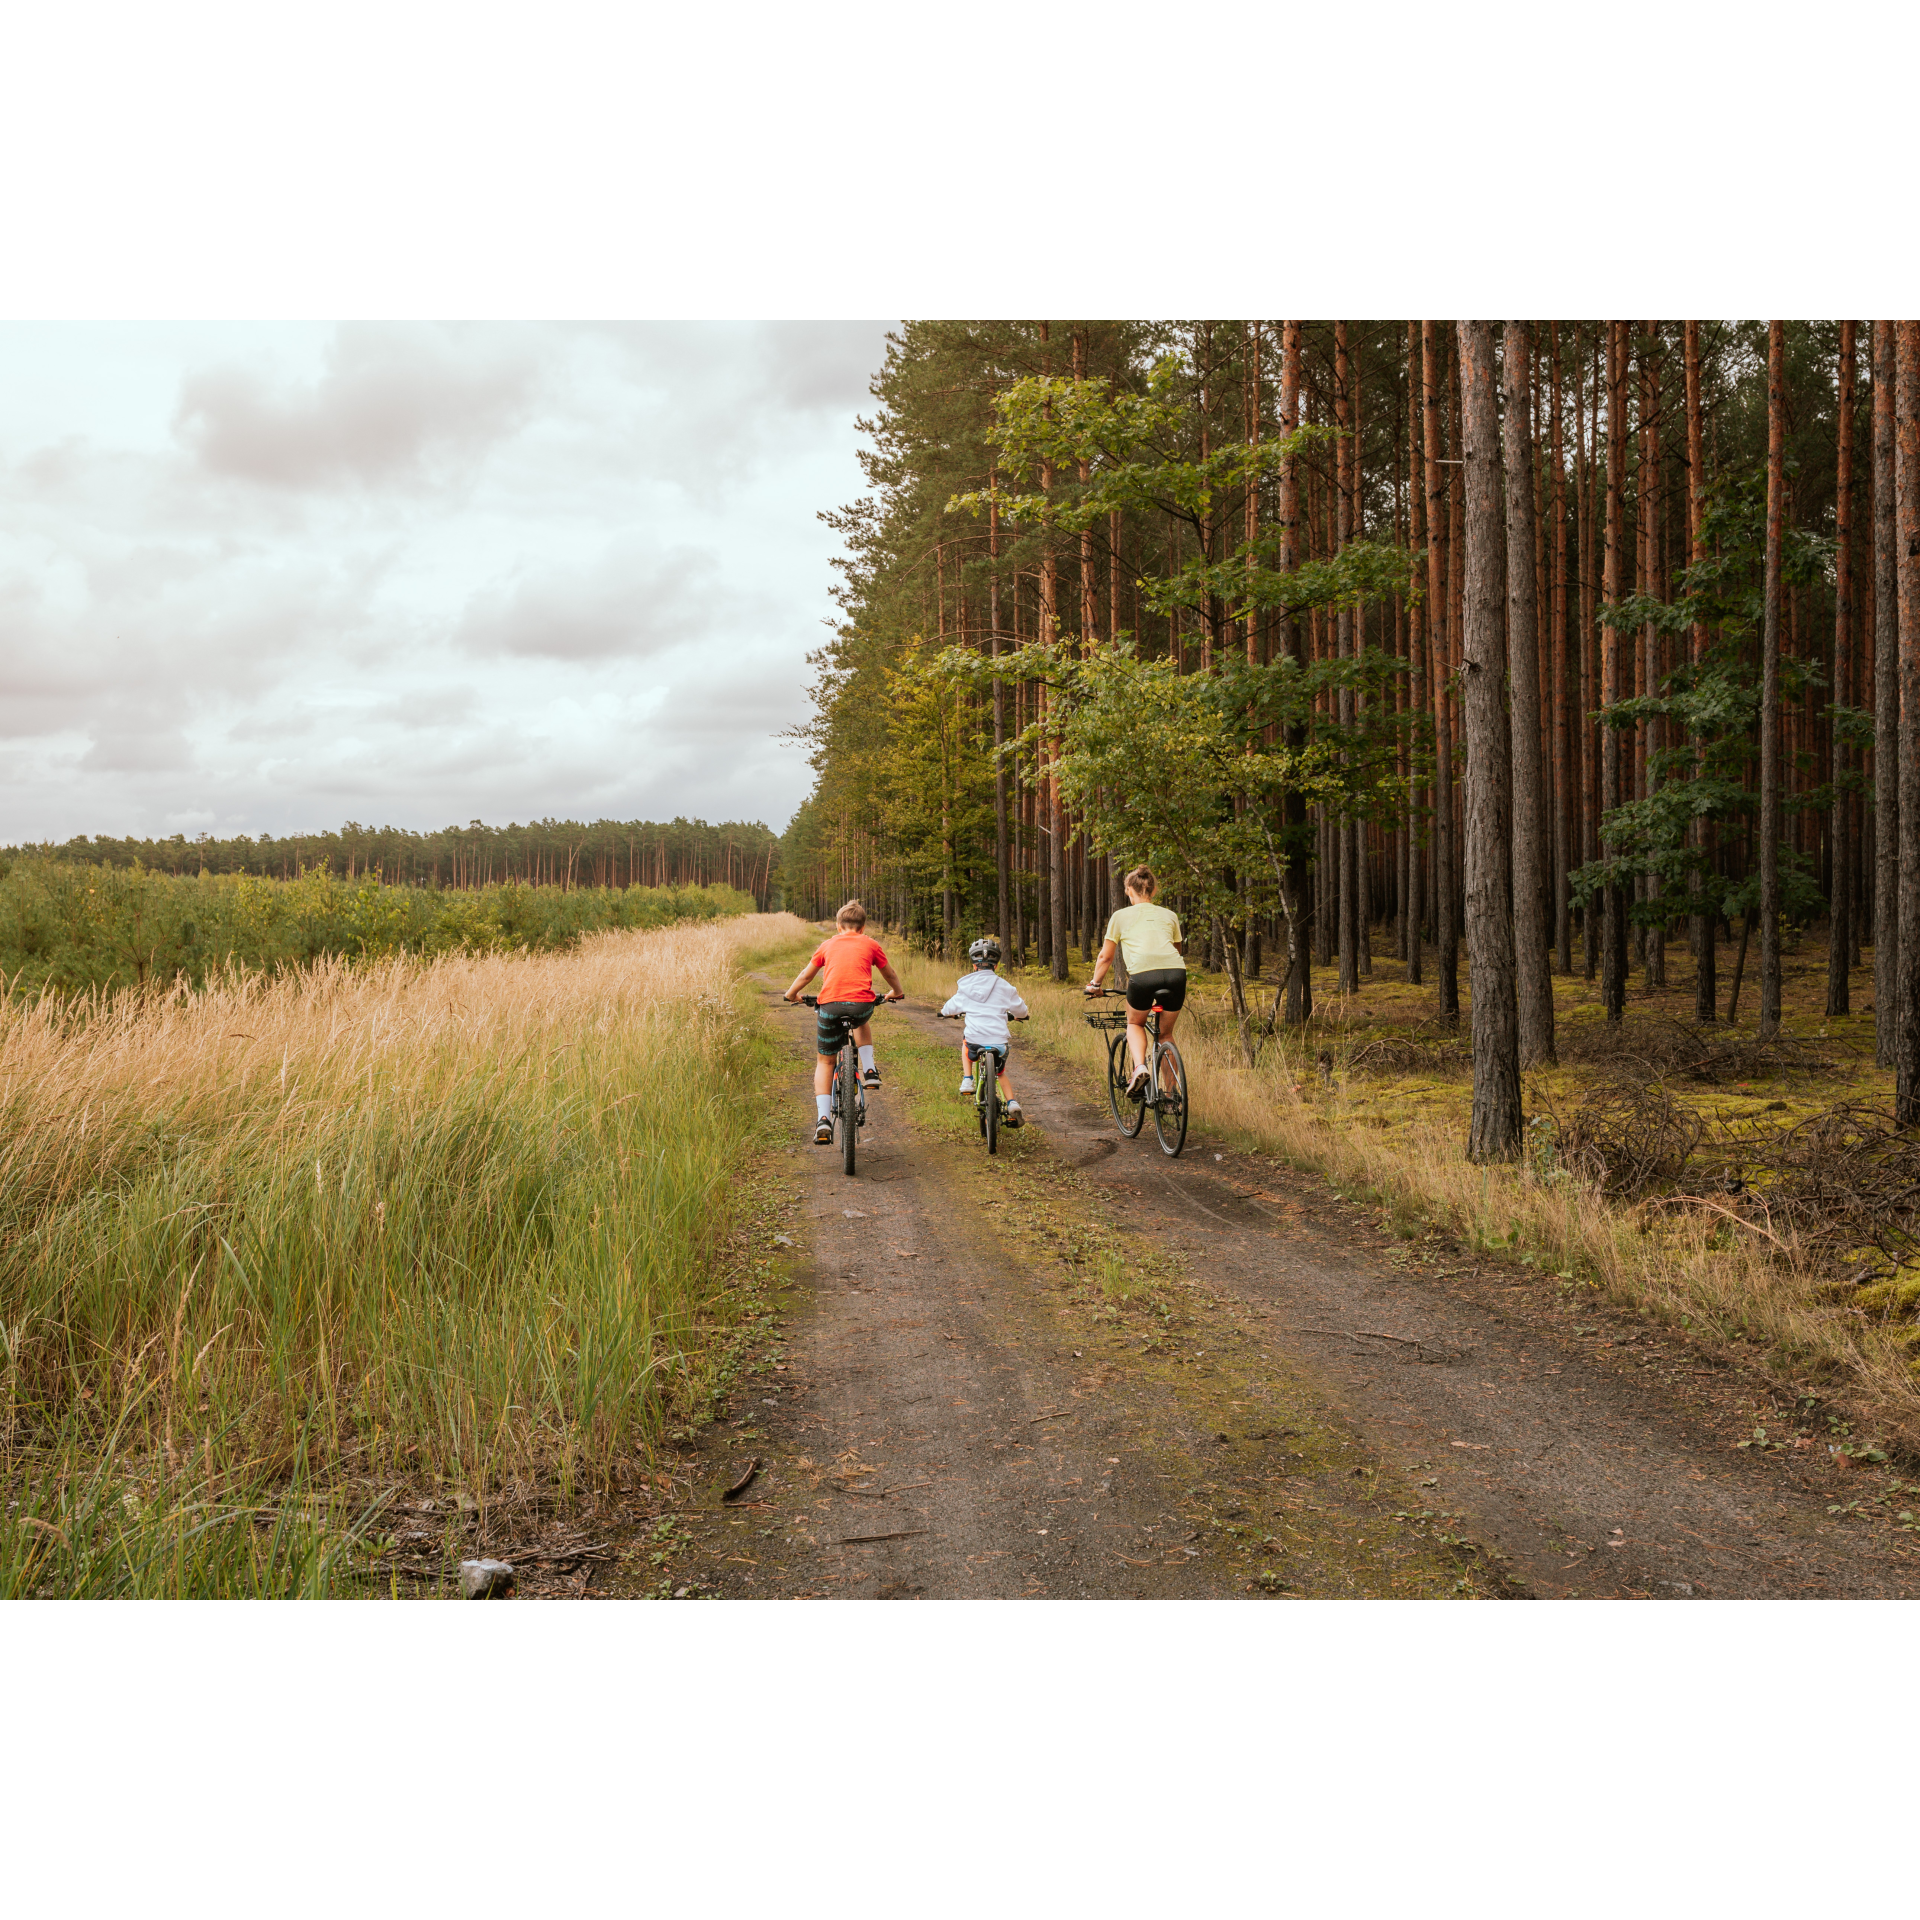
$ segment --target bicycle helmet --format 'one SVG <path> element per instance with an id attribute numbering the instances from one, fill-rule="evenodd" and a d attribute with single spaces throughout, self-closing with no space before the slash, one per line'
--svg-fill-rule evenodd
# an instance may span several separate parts
<path id="1" fill-rule="evenodd" d="M 988 936 L 974 942 L 969 949 L 969 957 L 977 966 L 996 966 L 1002 958 L 1002 949 L 997 938 Z"/>

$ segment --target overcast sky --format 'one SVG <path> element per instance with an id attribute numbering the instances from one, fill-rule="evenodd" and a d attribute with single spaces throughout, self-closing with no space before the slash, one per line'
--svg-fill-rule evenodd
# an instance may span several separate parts
<path id="1" fill-rule="evenodd" d="M 885 323 L 656 323 L 625 325 L 4 324 L 0 344 L 0 842 L 114 834 L 281 832 L 359 822 L 415 827 L 552 816 L 755 818 L 781 828 L 811 783 L 803 752 L 776 736 L 808 713 L 806 652 L 824 639 L 836 540 L 815 516 L 859 494 L 855 423 L 882 352 Z"/>

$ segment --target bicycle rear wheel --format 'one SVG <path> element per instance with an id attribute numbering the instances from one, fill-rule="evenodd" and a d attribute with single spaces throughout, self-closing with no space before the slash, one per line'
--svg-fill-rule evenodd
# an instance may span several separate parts
<path id="1" fill-rule="evenodd" d="M 1138 1135 L 1144 1123 L 1145 1109 L 1142 1101 L 1128 1097 L 1127 1088 L 1131 1073 L 1131 1063 L 1125 1029 L 1115 1033 L 1110 1045 L 1108 1083 L 1110 1107 L 1116 1122 L 1129 1139 Z"/>
<path id="2" fill-rule="evenodd" d="M 1154 1110 L 1156 1132 L 1163 1152 L 1170 1157 L 1177 1157 L 1184 1147 L 1188 1117 L 1188 1092 L 1184 1064 L 1176 1046 L 1169 1041 L 1159 1044 L 1156 1079 L 1159 1091 Z M 1171 1092 L 1165 1085 L 1170 1077 L 1173 1084 Z"/>
<path id="3" fill-rule="evenodd" d="M 977 1089 L 981 1126 L 989 1155 L 996 1155 L 999 1123 L 996 1065 L 996 1056 L 989 1050 L 978 1056 L 976 1063 Z"/>
<path id="4" fill-rule="evenodd" d="M 842 1048 L 838 1062 L 838 1074 L 844 1173 L 851 1177 L 856 1172 L 857 1136 L 859 1127 L 857 1054 L 850 1042 Z"/>

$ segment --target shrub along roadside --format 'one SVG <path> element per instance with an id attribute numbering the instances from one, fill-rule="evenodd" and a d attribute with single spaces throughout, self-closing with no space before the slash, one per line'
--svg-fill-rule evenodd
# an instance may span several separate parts
<path id="1" fill-rule="evenodd" d="M 462 892 L 385 886 L 376 873 L 349 882 L 317 870 L 288 881 L 238 874 L 176 876 L 145 869 L 20 857 L 0 874 L 0 969 L 14 994 L 104 992 L 184 981 L 198 987 L 231 966 L 271 971 L 334 956 L 358 959 L 414 955 L 564 951 L 591 932 L 662 927 L 750 912 L 752 897 L 729 887 L 558 888 L 510 883 Z"/>
<path id="2" fill-rule="evenodd" d="M 790 915 L 745 916 L 662 932 L 590 935 L 574 953 L 341 962 L 92 1005 L 84 1020 L 52 998 L 0 1007 L 0 1325 L 5 1335 L 0 1422 L 0 1593 L 332 1591 L 388 1486 L 433 1472 L 483 1498 L 504 1483 L 606 1486 L 703 1387 L 704 1331 L 723 1289 L 737 1173 L 755 1128 L 763 1023 L 742 1016 L 738 965 L 804 931 Z"/>

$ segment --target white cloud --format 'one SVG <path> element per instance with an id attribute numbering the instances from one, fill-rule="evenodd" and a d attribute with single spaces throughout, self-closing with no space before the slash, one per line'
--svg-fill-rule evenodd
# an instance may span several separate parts
<path id="1" fill-rule="evenodd" d="M 469 604 L 453 637 L 458 648 L 480 656 L 506 654 L 579 662 L 614 658 L 643 659 L 710 633 L 720 621 L 737 621 L 752 598 L 728 582 L 717 555 L 691 546 L 660 551 L 629 538 L 586 565 L 554 566 L 483 589 Z"/>
<path id="2" fill-rule="evenodd" d="M 286 831 L 357 817 L 428 828 L 454 820 L 594 813 L 786 818 L 809 784 L 804 757 L 776 737 L 807 713 L 805 656 L 830 608 L 832 537 L 814 517 L 859 490 L 853 422 L 882 349 L 880 325 L 719 325 L 136 329 L 0 328 L 0 540 L 0 841 L 97 832 Z"/>
<path id="3" fill-rule="evenodd" d="M 369 485 L 420 480 L 435 468 L 471 459 L 525 423 L 535 399 L 537 368 L 525 345 L 495 329 L 356 326 L 338 330 L 317 373 L 304 381 L 274 382 L 244 363 L 231 362 L 192 373 L 184 380 L 175 417 L 176 431 L 205 470 L 273 486 L 304 488 L 354 481 Z"/>

